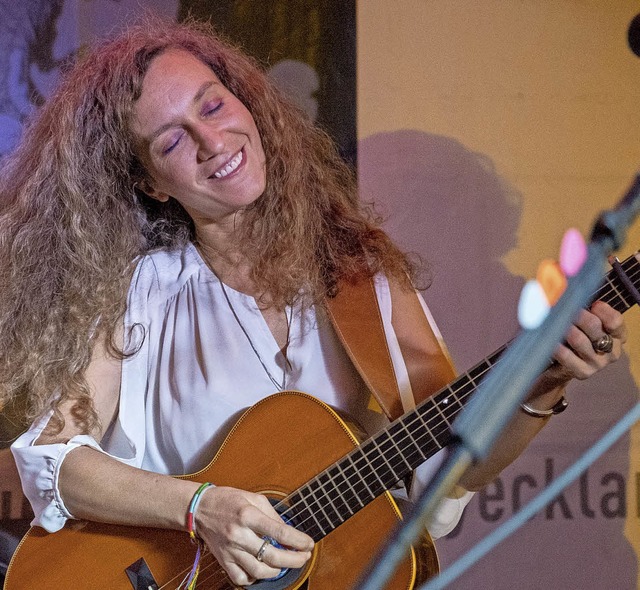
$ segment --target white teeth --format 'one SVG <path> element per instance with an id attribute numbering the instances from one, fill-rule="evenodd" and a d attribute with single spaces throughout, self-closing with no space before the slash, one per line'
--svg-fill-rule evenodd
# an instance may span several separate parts
<path id="1" fill-rule="evenodd" d="M 238 168 L 243 158 L 241 151 L 236 156 L 229 161 L 222 169 L 214 173 L 215 178 L 222 178 L 228 175 Z"/>

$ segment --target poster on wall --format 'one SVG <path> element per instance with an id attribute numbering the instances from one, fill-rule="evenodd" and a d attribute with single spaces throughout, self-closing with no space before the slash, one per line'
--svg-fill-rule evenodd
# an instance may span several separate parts
<path id="1" fill-rule="evenodd" d="M 81 48 L 95 39 L 114 32 L 149 9 L 169 18 L 175 18 L 178 10 L 178 0 L 27 0 L 23 2 L 0 0 L 0 156 L 9 152 L 17 142 L 25 120 L 49 95 L 65 65 L 74 60 Z"/>

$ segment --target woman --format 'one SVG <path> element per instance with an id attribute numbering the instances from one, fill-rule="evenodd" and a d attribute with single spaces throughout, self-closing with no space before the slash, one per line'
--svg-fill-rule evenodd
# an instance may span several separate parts
<path id="1" fill-rule="evenodd" d="M 266 396 L 286 388 L 306 391 L 356 418 L 371 433 L 385 423 L 328 322 L 323 303 L 342 283 L 363 275 L 372 277 L 402 397 L 421 399 L 454 375 L 434 326 L 429 324 L 428 337 L 419 341 L 413 336 L 416 266 L 390 242 L 371 213 L 358 202 L 354 179 L 327 137 L 284 100 L 249 59 L 217 38 L 205 25 L 155 24 L 133 29 L 87 56 L 66 78 L 26 132 L 20 147 L 8 163 L 2 190 L 2 312 L 0 326 L 3 398 L 28 395 L 34 426 L 14 444 L 13 451 L 36 516 L 34 523 L 55 532 L 70 518 L 196 531 L 236 585 L 274 576 L 284 567 L 300 567 L 311 557 L 312 538 L 283 523 L 264 496 L 222 486 L 206 488 L 165 475 L 192 472 L 205 466 L 241 411 Z M 626 334 L 620 315 L 602 303 L 579 318 L 555 359 L 560 363 L 541 377 L 527 401 L 530 411 L 517 416 L 489 461 L 469 472 L 462 483 L 468 489 L 479 489 L 516 457 L 546 421 L 547 409 L 556 406 L 570 377 L 586 377 L 618 357 Z M 470 494 L 461 488 L 441 508 L 437 535 L 453 528 Z M 591 343 L 607 333 L 613 337 L 613 350 L 598 355 Z"/>

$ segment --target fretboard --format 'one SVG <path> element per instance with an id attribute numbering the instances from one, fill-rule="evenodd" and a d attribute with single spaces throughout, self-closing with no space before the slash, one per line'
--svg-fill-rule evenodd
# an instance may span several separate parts
<path id="1" fill-rule="evenodd" d="M 448 444 L 451 438 L 451 425 L 489 371 L 499 360 L 507 347 L 507 343 L 454 381 L 379 432 L 291 494 L 281 504 L 283 517 L 317 541 L 321 539 L 377 497 L 391 488 L 414 469 Z M 635 302 L 616 273 L 612 269 L 592 300 L 603 300 L 620 312 L 626 312 Z M 640 285 L 640 264 L 634 255 L 622 262 L 622 269 L 637 290 Z"/>

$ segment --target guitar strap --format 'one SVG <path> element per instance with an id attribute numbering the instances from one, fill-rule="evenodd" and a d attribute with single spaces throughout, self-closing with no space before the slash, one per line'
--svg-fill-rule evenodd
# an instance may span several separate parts
<path id="1" fill-rule="evenodd" d="M 325 305 L 330 319 L 339 338 L 358 372 L 384 412 L 390 420 L 394 420 L 410 409 L 403 405 L 377 299 L 373 278 L 364 277 L 352 282 L 342 281 L 335 297 L 326 298 Z M 456 376 L 445 349 L 441 354 L 420 357 L 421 374 L 410 375 L 412 383 L 420 386 L 420 391 L 414 390 L 414 396 L 418 402 L 434 393 Z M 433 328 L 425 317 L 425 313 L 417 296 L 407 298 L 406 304 L 409 309 L 403 310 L 411 315 L 412 340 L 418 339 L 424 342 L 433 342 L 435 337 Z"/>
<path id="2" fill-rule="evenodd" d="M 391 421 L 404 414 L 395 372 L 383 327 L 382 319 L 372 279 L 365 277 L 352 282 L 345 281 L 340 284 L 336 295 L 325 300 L 327 311 L 338 336 L 358 372 L 384 412 Z"/>

